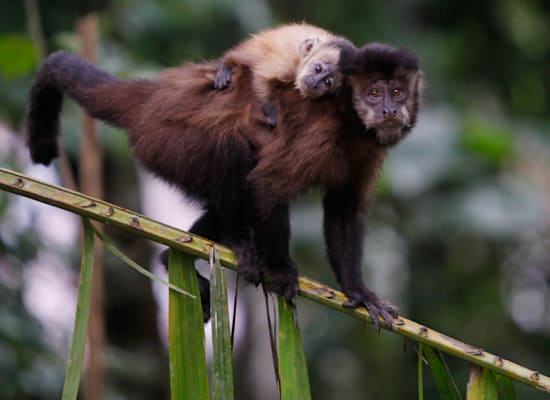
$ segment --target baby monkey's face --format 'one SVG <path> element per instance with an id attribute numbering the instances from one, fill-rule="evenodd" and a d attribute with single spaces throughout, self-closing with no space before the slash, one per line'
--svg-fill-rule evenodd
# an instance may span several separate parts
<path id="1" fill-rule="evenodd" d="M 299 67 L 295 84 L 297 88 L 305 98 L 317 98 L 333 94 L 342 86 L 343 75 L 339 68 L 338 64 L 340 55 L 340 50 L 327 43 L 312 46 L 308 54 L 303 59 Z"/>

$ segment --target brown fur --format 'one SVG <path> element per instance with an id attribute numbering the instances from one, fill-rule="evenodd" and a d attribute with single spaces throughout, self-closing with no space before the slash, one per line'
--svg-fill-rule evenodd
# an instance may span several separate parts
<path id="1" fill-rule="evenodd" d="M 250 98 L 251 87 L 250 71 L 243 68 L 236 75 L 236 86 L 221 93 L 211 86 L 217 66 L 215 63 L 187 64 L 179 68 L 169 69 L 153 80 L 121 80 L 99 69 L 78 56 L 60 51 L 49 56 L 44 62 L 31 89 L 27 120 L 28 144 L 33 161 L 48 164 L 58 155 L 57 142 L 59 115 L 62 97 L 65 93 L 78 102 L 90 115 L 126 130 L 135 156 L 147 169 L 192 197 L 202 202 L 208 212 L 191 228 L 193 232 L 228 244 L 239 253 L 242 243 L 250 243 L 248 217 L 248 183 L 245 177 L 255 164 L 254 140 L 260 140 L 264 132 L 270 137 L 269 129 L 262 124 L 260 106 Z"/>
<path id="2" fill-rule="evenodd" d="M 324 227 L 328 256 L 337 278 L 348 298 L 350 307 L 367 306 L 377 321 L 379 316 L 388 323 L 396 310 L 384 304 L 363 283 L 361 271 L 363 220 L 378 172 L 386 154 L 388 141 L 380 140 L 379 129 L 400 139 L 413 127 L 418 107 L 418 87 L 406 104 L 410 117 L 406 126 L 384 123 L 370 128 L 364 114 L 370 112 L 361 89 L 362 82 L 377 79 L 391 79 L 403 62 L 409 77 L 418 71 L 416 57 L 388 47 L 380 48 L 346 49 L 340 61 L 343 70 L 349 70 L 353 87 L 345 84 L 335 96 L 318 99 L 304 99 L 292 82 L 270 81 L 269 93 L 281 121 L 271 132 L 263 122 L 259 103 L 253 94 L 253 78 L 248 67 L 236 68 L 232 84 L 226 91 L 216 91 L 212 85 L 217 66 L 213 63 L 191 64 L 168 70 L 155 79 L 127 81 L 120 80 L 75 56 L 67 53 L 54 53 L 44 62 L 31 91 L 28 117 L 29 147 L 34 161 L 48 164 L 57 154 L 57 126 L 62 95 L 66 93 L 75 100 L 90 114 L 127 130 L 136 158 L 155 174 L 204 203 L 208 212 L 193 225 L 192 232 L 229 244 L 238 253 L 241 273 L 253 283 L 263 279 L 268 288 L 291 299 L 297 292 L 297 270 L 288 251 L 289 236 L 288 203 L 298 194 L 313 187 L 320 187 L 324 192 L 323 205 L 325 214 Z"/>
<path id="3" fill-rule="evenodd" d="M 216 69 L 216 63 L 205 63 L 201 64 L 186 64 L 181 67 L 166 70 L 158 78 L 148 81 L 123 81 L 112 86 L 99 86 L 89 92 L 92 97 L 102 98 L 106 108 L 113 110 L 124 119 L 125 114 L 130 116 L 127 121 L 123 121 L 121 125 L 129 128 L 128 133 L 140 160 L 150 162 L 165 162 L 167 155 L 173 151 L 177 154 L 185 147 L 187 155 L 194 153 L 189 149 L 195 147 L 199 149 L 211 143 L 221 146 L 228 140 L 236 140 L 239 144 L 248 146 L 248 142 L 262 142 L 261 136 L 265 128 L 262 124 L 263 116 L 257 102 L 251 101 L 249 96 L 250 88 L 249 70 L 241 69 L 236 79 L 238 83 L 234 88 L 220 93 L 212 90 L 212 82 Z M 131 114 L 126 113 L 126 106 L 130 104 Z M 166 148 L 166 143 L 171 143 L 174 148 Z M 121 110 L 116 110 L 116 105 L 123 105 Z M 180 165 L 169 160 L 168 165 Z"/>
<path id="4" fill-rule="evenodd" d="M 272 94 L 276 101 L 277 109 L 281 113 L 280 126 L 275 129 L 273 139 L 259 150 L 259 162 L 249 177 L 260 192 L 270 189 L 279 199 L 289 199 L 312 187 L 318 187 L 325 190 L 344 186 L 373 180 L 386 152 L 386 148 L 377 144 L 373 138 L 367 134 L 365 127 L 358 118 L 351 105 L 349 92 L 340 93 L 337 98 L 320 99 L 315 101 L 302 99 L 297 91 L 288 85 L 279 85 L 272 88 Z"/>

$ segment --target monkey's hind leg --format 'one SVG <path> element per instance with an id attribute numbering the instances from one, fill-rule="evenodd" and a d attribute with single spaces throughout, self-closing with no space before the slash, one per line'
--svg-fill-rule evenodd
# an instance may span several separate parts
<path id="1" fill-rule="evenodd" d="M 283 296 L 288 300 L 292 300 L 297 295 L 298 289 L 298 271 L 295 263 L 292 259 L 289 252 L 290 226 L 288 204 L 284 203 L 280 203 L 274 207 L 269 214 L 263 213 L 261 210 L 257 215 L 262 217 L 253 219 L 254 235 L 254 241 L 255 245 L 258 250 L 258 256 L 260 260 L 255 268 L 259 268 L 262 276 L 263 285 L 269 290 Z M 250 276 L 244 275 L 244 277 L 250 280 Z M 254 271 L 253 265 L 251 270 Z"/>

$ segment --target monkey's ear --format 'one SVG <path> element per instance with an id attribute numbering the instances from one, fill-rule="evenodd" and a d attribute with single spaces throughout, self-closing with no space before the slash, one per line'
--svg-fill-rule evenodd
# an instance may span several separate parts
<path id="1" fill-rule="evenodd" d="M 299 53 L 302 58 L 304 58 L 308 55 L 309 55 L 313 48 L 320 43 L 320 39 L 316 37 L 314 38 L 310 38 L 306 39 L 300 43 L 299 48 Z"/>

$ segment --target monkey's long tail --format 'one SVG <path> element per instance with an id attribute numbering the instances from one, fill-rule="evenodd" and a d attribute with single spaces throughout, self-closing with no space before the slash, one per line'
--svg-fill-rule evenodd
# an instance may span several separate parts
<path id="1" fill-rule="evenodd" d="M 96 95 L 91 95 L 90 90 L 101 86 L 110 87 L 116 82 L 125 82 L 98 68 L 81 57 L 67 52 L 58 51 L 47 57 L 42 64 L 35 81 L 30 91 L 28 109 L 26 118 L 27 142 L 32 160 L 36 163 L 47 165 L 59 155 L 58 144 L 59 120 L 63 97 L 64 93 L 78 102 L 90 115 L 115 123 L 104 111 L 105 106 L 101 105 L 103 100 Z"/>

